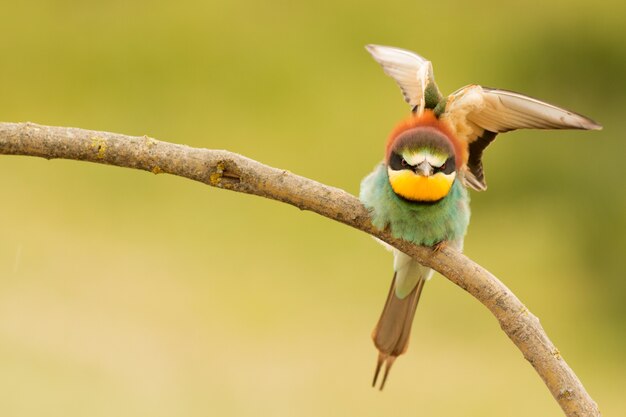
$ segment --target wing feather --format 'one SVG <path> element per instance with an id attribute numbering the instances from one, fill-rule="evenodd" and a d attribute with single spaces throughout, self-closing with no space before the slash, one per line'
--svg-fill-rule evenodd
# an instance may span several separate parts
<path id="1" fill-rule="evenodd" d="M 384 72 L 389 76 L 394 79 L 399 86 L 404 96 L 406 102 L 413 106 L 418 106 L 424 101 L 425 90 L 428 83 L 434 79 L 431 62 L 413 52 L 398 48 L 378 45 L 367 45 L 366 49 L 383 68 Z"/>
<path id="2" fill-rule="evenodd" d="M 467 184 L 478 191 L 486 189 L 482 164 L 482 152 L 495 138 L 496 134 L 518 129 L 530 128 L 541 129 L 572 129 L 599 130 L 603 127 L 587 117 L 528 96 L 506 90 L 483 87 L 476 85 L 469 85 L 457 91 L 448 97 L 445 110 L 441 116 L 442 119 L 447 119 L 460 137 L 468 142 L 469 146 L 468 168 L 465 177 Z"/>
<path id="3" fill-rule="evenodd" d="M 601 126 L 587 117 L 528 96 L 505 90 L 481 87 L 485 104 L 483 108 L 468 115 L 468 119 L 480 124 L 479 120 L 485 124 L 489 122 L 492 131 L 501 132 L 525 128 L 548 129 L 571 129 L 600 130 Z"/>

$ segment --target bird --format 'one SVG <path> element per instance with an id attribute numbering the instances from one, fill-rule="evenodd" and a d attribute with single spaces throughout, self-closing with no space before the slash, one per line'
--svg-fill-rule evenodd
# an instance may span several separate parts
<path id="1" fill-rule="evenodd" d="M 436 250 L 446 246 L 462 251 L 464 238 L 470 221 L 469 190 L 482 191 L 487 189 L 482 160 L 483 151 L 493 142 L 498 134 L 518 129 L 568 129 L 599 130 L 603 127 L 587 117 L 528 96 L 511 91 L 472 84 L 461 88 L 446 97 L 442 95 L 434 79 L 432 63 L 416 53 L 400 48 L 369 44 L 366 49 L 387 75 L 394 79 L 410 107 L 410 114 L 393 128 L 386 142 L 384 158 L 361 183 L 359 198 L 370 213 L 372 224 L 378 229 L 390 231 L 393 236 L 418 245 L 430 246 Z M 372 386 L 376 387 L 380 372 L 384 368 L 379 390 L 384 388 L 389 372 L 397 357 L 406 352 L 416 308 L 425 284 L 433 276 L 433 271 L 406 254 L 380 241 L 384 245 L 393 252 L 393 279 L 382 313 L 371 335 L 378 355 Z"/>

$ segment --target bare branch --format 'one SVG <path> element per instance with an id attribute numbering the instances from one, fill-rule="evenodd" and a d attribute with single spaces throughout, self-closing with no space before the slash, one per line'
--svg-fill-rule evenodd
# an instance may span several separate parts
<path id="1" fill-rule="evenodd" d="M 226 151 L 201 149 L 159 141 L 145 136 L 139 137 L 73 128 L 43 126 L 30 123 L 0 123 L 0 154 L 36 156 L 50 159 L 57 158 L 79 160 L 181 176 L 216 187 L 265 197 L 293 205 L 304 210 L 309 210 L 363 231 L 384 241 L 415 258 L 423 264 L 436 270 L 484 304 L 497 319 L 501 327 L 539 374 L 567 416 L 600 416 L 599 410 L 577 377 L 551 342 L 537 319 L 505 285 L 489 272 L 462 254 L 448 247 L 435 252 L 430 248 L 417 246 L 395 238 L 389 232 L 378 230 L 371 225 L 369 214 L 357 198 L 342 190 L 278 169 L 270 167 L 240 155 Z"/>

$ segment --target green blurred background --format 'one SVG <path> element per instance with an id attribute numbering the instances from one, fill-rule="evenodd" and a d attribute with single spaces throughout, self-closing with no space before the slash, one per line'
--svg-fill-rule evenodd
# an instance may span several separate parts
<path id="1" fill-rule="evenodd" d="M 386 134 L 409 111 L 396 87 L 362 48 L 368 42 L 412 48 L 432 60 L 441 90 L 447 93 L 472 82 L 519 91 L 586 114 L 604 124 L 603 132 L 515 132 L 500 136 L 485 158 L 490 192 L 472 195 L 473 216 L 465 252 L 501 278 L 541 320 L 544 327 L 606 416 L 624 414 L 626 369 L 624 358 L 626 199 L 624 182 L 626 69 L 625 2 L 532 1 L 500 7 L 491 2 L 336 1 L 110 1 L 65 1 L 4 2 L 0 39 L 0 119 L 121 132 L 201 147 L 227 149 L 358 194 L 359 182 L 381 158 Z M 369 387 L 377 355 L 369 336 L 381 310 L 391 277 L 391 256 L 365 234 L 277 202 L 215 189 L 180 178 L 79 162 L 0 156 L 0 416 L 533 416 L 560 415 L 560 410 L 539 378 L 482 305 L 439 275 L 428 284 L 419 307 L 409 352 L 398 360 L 383 394 Z"/>

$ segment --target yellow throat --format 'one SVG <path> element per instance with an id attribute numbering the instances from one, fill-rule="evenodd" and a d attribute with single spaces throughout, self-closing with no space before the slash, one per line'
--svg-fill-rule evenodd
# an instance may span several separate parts
<path id="1" fill-rule="evenodd" d="M 388 168 L 388 174 L 390 183 L 395 193 L 406 199 L 414 201 L 435 202 L 445 197 L 448 193 L 455 179 L 455 173 L 446 175 L 440 172 L 430 176 L 425 176 L 419 175 L 409 170 L 394 171 Z"/>

